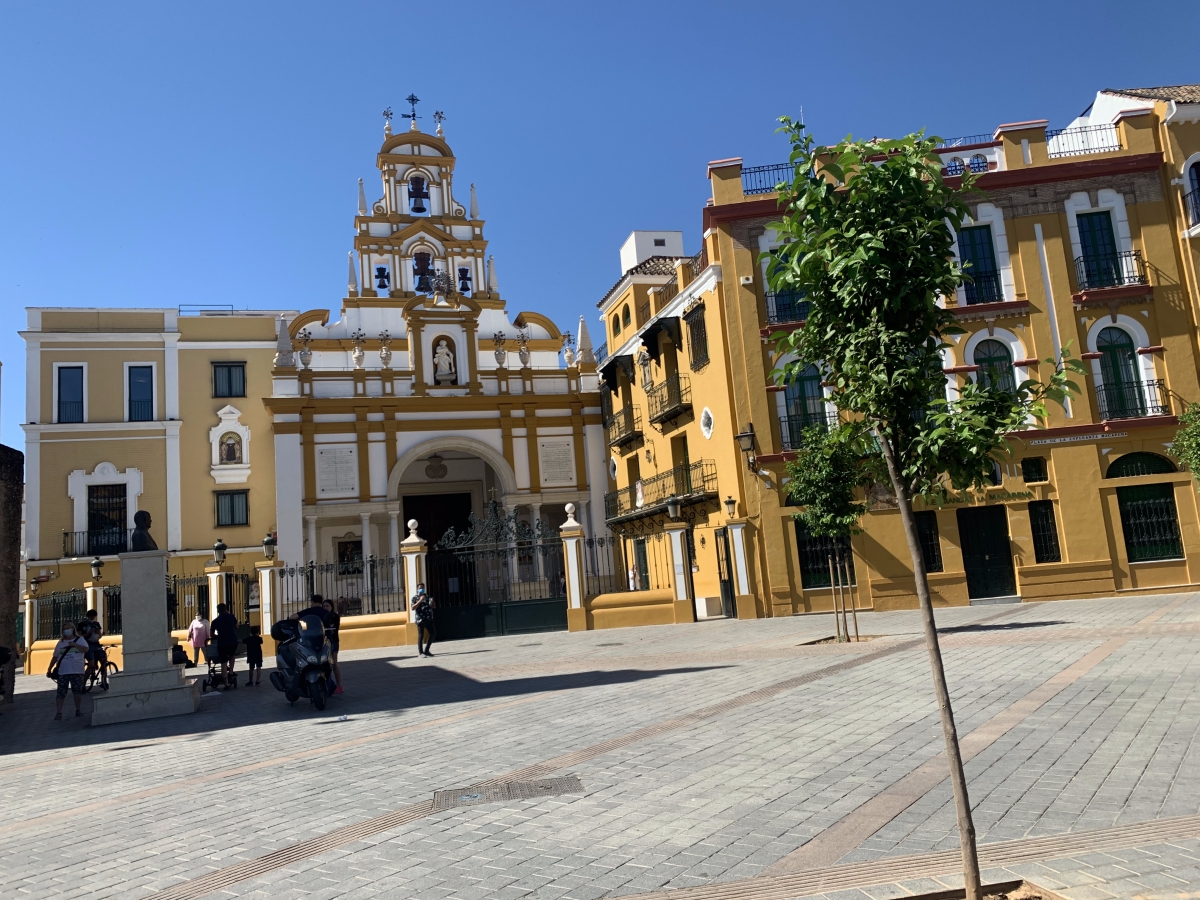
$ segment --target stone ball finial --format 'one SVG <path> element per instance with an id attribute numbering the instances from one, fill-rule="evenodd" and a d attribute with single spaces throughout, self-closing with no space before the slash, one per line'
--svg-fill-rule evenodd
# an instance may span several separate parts
<path id="1" fill-rule="evenodd" d="M 416 533 L 418 525 L 418 521 L 414 518 L 407 521 L 407 527 L 409 530 L 411 536 L 416 536 Z"/>
<path id="2" fill-rule="evenodd" d="M 564 508 L 568 516 L 571 518 L 576 510 L 575 504 L 571 503 L 567 503 Z"/>

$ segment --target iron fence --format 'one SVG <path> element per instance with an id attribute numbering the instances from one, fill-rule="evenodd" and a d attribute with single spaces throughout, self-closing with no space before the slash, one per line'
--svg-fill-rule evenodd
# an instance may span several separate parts
<path id="1" fill-rule="evenodd" d="M 52 593 L 45 597 L 39 597 L 36 601 L 36 627 L 35 640 L 55 640 L 59 638 L 64 624 L 74 624 L 84 619 L 87 609 L 87 593 L 83 588 L 69 591 Z"/>
<path id="2" fill-rule="evenodd" d="M 610 521 L 625 517 L 636 518 L 654 514 L 664 511 L 668 500 L 672 495 L 685 504 L 697 502 L 716 494 L 717 485 L 716 466 L 713 460 L 703 460 L 678 466 L 650 478 L 637 480 L 633 485 L 605 494 L 605 518 Z"/>
<path id="3" fill-rule="evenodd" d="M 690 382 L 687 376 L 677 373 L 666 378 L 662 384 L 653 387 L 646 392 L 651 423 L 656 423 L 677 417 L 692 408 Z"/>
<path id="4" fill-rule="evenodd" d="M 670 545 L 663 531 L 640 534 L 620 534 L 609 532 L 583 541 L 584 573 L 584 597 L 593 597 L 600 594 L 663 589 L 672 587 L 672 564 Z"/>
<path id="5" fill-rule="evenodd" d="M 1077 128 L 1046 130 L 1048 156 L 1052 158 L 1093 154 L 1121 150 L 1121 145 L 1116 124 L 1104 124 Z"/>
<path id="6" fill-rule="evenodd" d="M 802 291 L 782 291 L 780 292 L 768 292 L 765 296 L 768 324 L 780 324 L 806 321 L 809 314 L 810 304 Z"/>
<path id="7" fill-rule="evenodd" d="M 641 437 L 643 432 L 640 413 L 636 408 L 628 406 L 618 411 L 614 412 L 606 427 L 607 440 L 610 447 L 619 447 L 637 440 Z"/>
<path id="8" fill-rule="evenodd" d="M 107 529 L 86 531 L 63 532 L 63 558 L 76 558 L 86 556 L 105 556 L 128 552 L 133 531 L 128 529 Z"/>
<path id="9" fill-rule="evenodd" d="M 105 634 L 115 635 L 123 633 L 122 626 L 122 589 L 120 584 L 115 585 L 108 585 L 103 587 L 103 599 L 104 619 L 103 626 Z"/>
<path id="10" fill-rule="evenodd" d="M 529 522 L 519 519 L 515 512 L 507 513 L 494 501 L 483 518 L 470 514 L 467 527 L 461 534 L 450 528 L 426 557 L 427 587 L 439 608 L 565 598 L 566 587 L 562 538 L 556 530 L 540 520 Z"/>
<path id="11" fill-rule="evenodd" d="M 741 173 L 743 193 L 749 195 L 775 192 L 779 183 L 790 183 L 793 177 L 794 171 L 793 166 L 789 163 L 743 168 Z"/>
<path id="12" fill-rule="evenodd" d="M 1111 254 L 1078 257 L 1075 261 L 1078 283 L 1081 290 L 1147 284 L 1148 280 L 1142 256 L 1140 251 L 1127 251 Z"/>
<path id="13" fill-rule="evenodd" d="M 1159 379 L 1139 382 L 1117 383 L 1098 385 L 1096 391 L 1102 419 L 1136 418 L 1170 414 L 1170 407 L 1164 381 Z"/>
<path id="14" fill-rule="evenodd" d="M 403 557 L 369 557 L 364 561 L 323 563 L 313 563 L 279 569 L 279 601 L 274 612 L 277 619 L 285 619 L 311 606 L 314 594 L 331 600 L 340 614 L 346 616 L 397 612 L 407 610 L 407 597 L 405 588 Z"/>
<path id="15" fill-rule="evenodd" d="M 167 575 L 168 626 L 171 631 L 187 629 L 198 611 L 205 619 L 209 618 L 210 614 L 209 579 L 206 575 L 194 576 Z"/>

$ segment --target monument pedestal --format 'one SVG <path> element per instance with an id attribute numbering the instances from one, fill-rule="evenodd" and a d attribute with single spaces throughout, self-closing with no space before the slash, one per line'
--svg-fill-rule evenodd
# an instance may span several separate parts
<path id="1" fill-rule="evenodd" d="M 182 667 L 170 664 L 170 637 L 168 629 L 166 588 L 167 552 L 156 550 L 121 554 L 122 608 L 122 651 L 125 667 L 121 673 L 110 678 L 110 691 L 95 694 L 91 726 L 196 712 L 200 702 L 199 682 L 185 680 Z"/>

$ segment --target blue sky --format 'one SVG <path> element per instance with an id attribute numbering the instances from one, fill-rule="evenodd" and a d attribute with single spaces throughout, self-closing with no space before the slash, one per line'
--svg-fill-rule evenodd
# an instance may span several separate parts
<path id="1" fill-rule="evenodd" d="M 946 136 L 988 131 L 1001 122 L 1041 117 L 1063 126 L 1102 88 L 1196 82 L 1200 3 L 1167 2 L 866 3 L 818 6 L 798 3 L 536 3 L 260 2 L 247 3 L 0 3 L 0 286 L 3 389 L 0 441 L 22 448 L 25 306 L 175 306 L 186 304 L 338 310 L 360 176 L 374 199 L 383 110 L 415 91 L 426 130 L 434 109 L 444 110 L 460 199 L 474 180 L 508 308 L 545 312 L 570 330 L 619 275 L 618 247 L 632 229 L 683 229 L 688 252 L 698 249 L 707 160 L 740 155 L 750 165 L 784 161 L 787 147 L 774 131 L 776 116 L 800 110 L 819 139 L 904 133 L 922 127 Z"/>

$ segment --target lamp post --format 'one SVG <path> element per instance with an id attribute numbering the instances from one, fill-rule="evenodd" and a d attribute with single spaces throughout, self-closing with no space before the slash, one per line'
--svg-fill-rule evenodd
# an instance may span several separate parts
<path id="1" fill-rule="evenodd" d="M 272 533 L 268 533 L 262 542 L 264 556 L 267 561 L 273 561 L 276 549 L 277 541 Z"/>
<path id="2" fill-rule="evenodd" d="M 104 563 L 97 555 L 92 561 L 90 565 L 93 582 L 101 579 L 102 570 Z"/>
<path id="3" fill-rule="evenodd" d="M 666 503 L 668 515 L 673 521 L 678 521 L 680 516 L 681 506 L 680 501 L 676 495 L 671 494 Z"/>
<path id="4" fill-rule="evenodd" d="M 740 433 L 735 436 L 740 449 L 746 456 L 748 468 L 752 471 L 756 471 L 757 467 L 754 453 L 755 435 L 752 421 L 746 425 L 746 430 Z"/>
<path id="5" fill-rule="evenodd" d="M 723 501 L 728 518 L 732 519 L 736 516 L 737 508 L 737 502 L 730 494 L 725 501 Z"/>
<path id="6" fill-rule="evenodd" d="M 213 546 L 214 561 L 217 566 L 223 565 L 225 561 L 227 546 L 222 540 L 218 539 L 216 543 Z"/>

